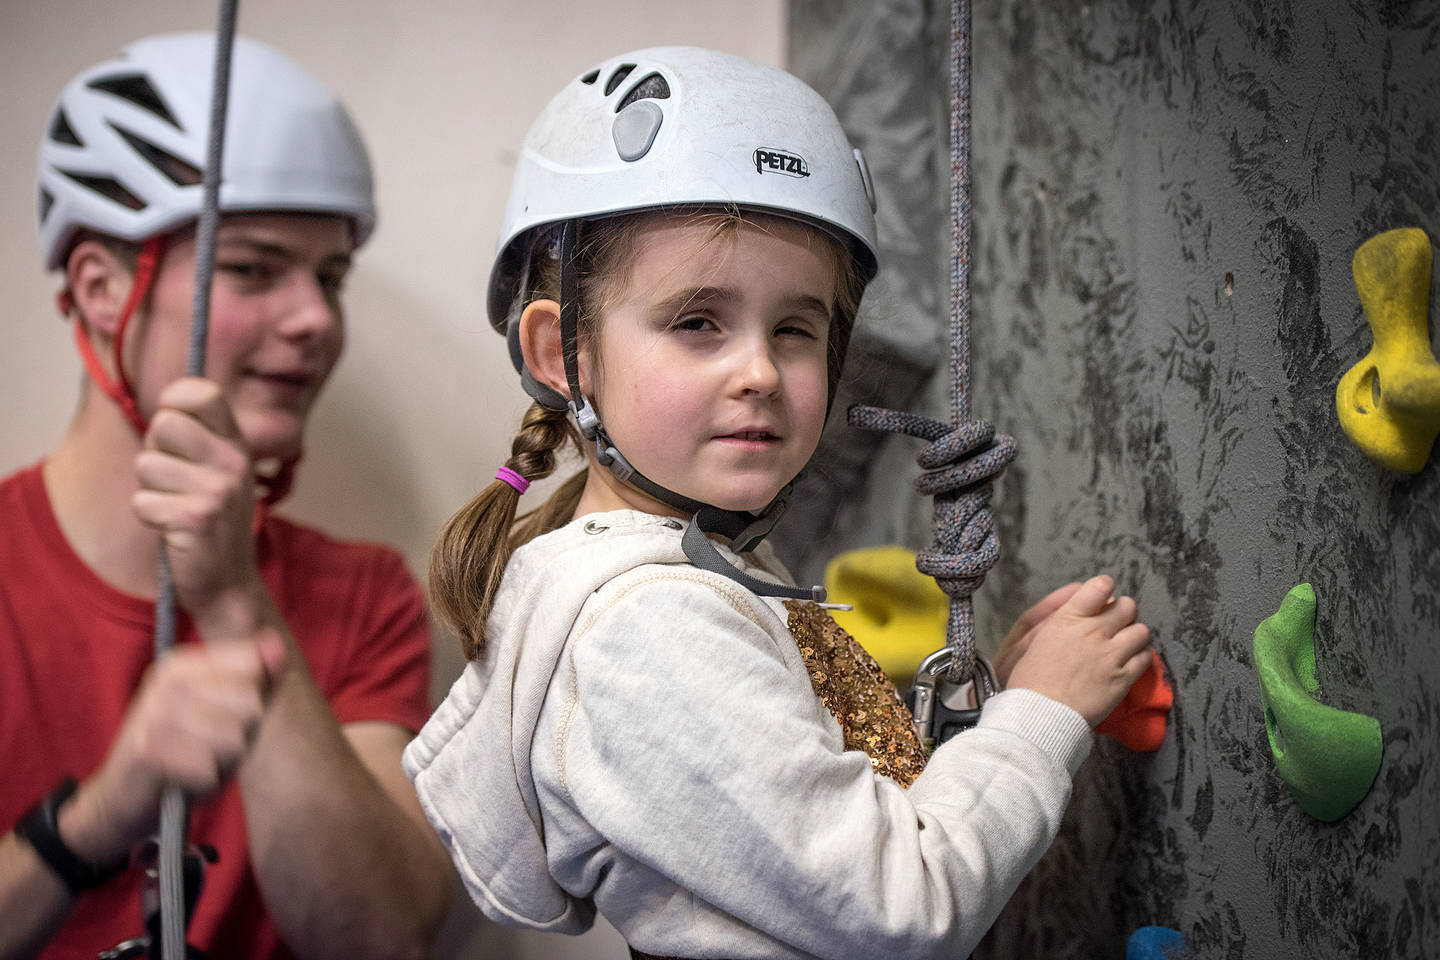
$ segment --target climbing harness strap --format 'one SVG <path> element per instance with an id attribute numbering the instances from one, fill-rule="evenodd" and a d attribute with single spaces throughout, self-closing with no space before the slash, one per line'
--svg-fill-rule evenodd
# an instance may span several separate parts
<path id="1" fill-rule="evenodd" d="M 918 491 L 935 496 L 935 538 L 933 546 L 917 555 L 917 569 L 933 577 L 950 598 L 945 679 L 956 684 L 975 678 L 977 700 L 996 691 L 988 671 L 976 676 L 972 595 L 998 557 L 998 544 L 989 507 L 992 481 L 1015 456 L 1015 444 L 1011 437 L 996 434 L 992 423 L 970 417 L 969 323 L 970 319 L 970 132 L 971 20 L 969 0 L 951 0 L 950 156 L 951 160 L 950 224 L 951 242 L 950 381 L 953 419 L 950 425 L 912 414 L 865 406 L 851 407 L 848 422 L 857 427 L 903 433 L 931 442 L 917 459 L 925 472 L 917 482 Z"/>

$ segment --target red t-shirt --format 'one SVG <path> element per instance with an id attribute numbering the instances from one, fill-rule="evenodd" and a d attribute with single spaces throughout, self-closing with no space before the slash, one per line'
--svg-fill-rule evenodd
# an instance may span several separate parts
<path id="1" fill-rule="evenodd" d="M 154 602 L 118 591 L 100 579 L 71 549 L 53 515 L 38 465 L 0 481 L 0 757 L 5 768 L 0 793 L 0 830 L 9 831 L 28 808 L 69 774 L 83 780 L 99 767 L 153 653 Z M 306 659 L 318 687 L 340 723 L 381 720 L 416 732 L 428 716 L 429 638 L 422 593 L 396 552 L 377 545 L 340 542 L 270 514 L 261 523 L 256 545 L 262 575 Z M 190 839 L 214 845 L 221 859 L 208 867 L 188 939 L 213 959 L 290 957 L 265 911 L 249 861 L 240 789 L 233 783 L 216 796 L 192 805 Z M 48 958 L 88 958 L 142 932 L 140 869 L 132 867 L 124 876 L 81 897 L 66 924 L 41 955 Z M 182 616 L 178 642 L 195 642 Z"/>

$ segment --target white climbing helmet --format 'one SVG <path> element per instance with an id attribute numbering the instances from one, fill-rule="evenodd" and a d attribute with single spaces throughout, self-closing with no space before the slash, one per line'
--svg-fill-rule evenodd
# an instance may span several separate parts
<path id="1" fill-rule="evenodd" d="M 573 80 L 552 99 L 529 130 L 519 157 L 490 280 L 488 306 L 491 324 L 503 333 L 519 292 L 530 230 L 550 224 L 677 205 L 732 205 L 794 217 L 828 230 L 847 244 L 868 282 L 878 267 L 873 187 L 862 156 L 849 142 L 832 109 L 819 94 L 791 74 L 729 54 L 692 47 L 660 47 L 614 57 Z"/>
<path id="2" fill-rule="evenodd" d="M 39 152 L 37 224 L 46 270 L 60 268 L 78 230 L 84 228 L 134 242 L 175 229 L 199 215 L 208 134 L 215 45 L 213 33 L 185 33 L 149 37 L 130 44 L 119 57 L 82 72 L 61 92 Z M 353 219 L 356 246 L 370 235 L 375 221 L 371 169 L 364 145 L 346 109 L 330 90 L 293 61 L 262 43 L 238 36 L 233 49 L 220 204 L 221 211 L 295 211 L 337 213 Z"/>

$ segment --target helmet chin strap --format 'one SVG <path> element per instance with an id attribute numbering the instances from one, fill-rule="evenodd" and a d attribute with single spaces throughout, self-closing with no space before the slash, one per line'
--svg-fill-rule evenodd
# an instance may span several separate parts
<path id="1" fill-rule="evenodd" d="M 529 394 L 549 409 L 570 409 L 584 438 L 594 443 L 598 462 L 609 469 L 617 479 L 666 504 L 692 516 L 682 539 L 682 549 L 694 565 L 732 580 L 759 595 L 825 602 L 826 592 L 823 586 L 791 587 L 754 578 L 728 562 L 706 535 L 713 533 L 728 537 L 737 553 L 751 552 L 768 535 L 788 507 L 792 484 L 787 484 L 771 502 L 758 512 L 727 510 L 692 499 L 654 482 L 635 469 L 613 444 L 592 404 L 580 389 L 578 366 L 578 275 L 573 261 L 578 223 L 572 220 L 563 225 L 560 238 L 562 354 L 570 395 L 568 399 L 537 381 L 524 366 L 518 338 L 518 327 L 511 325 L 510 350 L 522 372 L 522 383 Z"/>
<path id="2" fill-rule="evenodd" d="M 91 379 L 99 389 L 116 404 L 129 422 L 142 437 L 148 431 L 148 423 L 139 409 L 133 387 L 124 370 L 123 344 L 126 331 L 133 315 L 149 294 L 166 247 L 166 239 L 162 234 L 146 239 L 137 257 L 131 287 L 117 317 L 112 338 L 112 358 L 115 374 L 113 379 L 107 374 L 89 340 L 86 322 L 82 314 L 76 312 L 73 295 L 68 288 L 59 295 L 56 301 L 63 316 L 74 315 L 74 331 L 75 343 Z"/>

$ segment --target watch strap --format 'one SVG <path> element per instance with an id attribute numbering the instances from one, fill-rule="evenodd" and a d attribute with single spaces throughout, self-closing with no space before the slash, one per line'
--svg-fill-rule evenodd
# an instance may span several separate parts
<path id="1" fill-rule="evenodd" d="M 73 778 L 68 777 L 27 812 L 15 826 L 15 834 L 27 841 L 41 859 L 64 883 L 71 893 L 77 895 L 86 890 L 103 885 L 123 871 L 127 864 L 126 860 L 106 865 L 91 863 L 80 858 L 69 848 L 60 835 L 58 824 L 58 810 L 76 792 L 77 784 Z"/>

